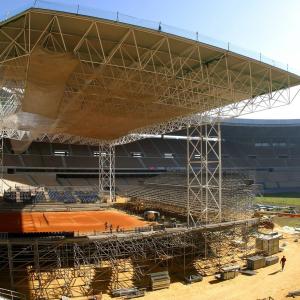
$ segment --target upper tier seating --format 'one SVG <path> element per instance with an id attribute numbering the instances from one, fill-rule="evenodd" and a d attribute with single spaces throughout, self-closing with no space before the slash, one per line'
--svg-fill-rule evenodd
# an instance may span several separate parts
<path id="1" fill-rule="evenodd" d="M 231 124 L 222 125 L 222 150 L 223 170 L 234 169 L 242 169 L 253 170 L 256 174 L 256 181 L 264 185 L 265 189 L 269 187 L 300 187 L 300 181 L 294 177 L 287 179 L 289 174 L 300 174 L 300 138 L 299 134 L 300 124 L 292 125 L 249 125 Z M 68 183 L 59 183 L 54 177 L 50 178 L 40 174 L 45 170 L 53 174 L 64 172 L 76 173 L 85 172 L 96 173 L 98 168 L 98 157 L 95 156 L 100 149 L 96 146 L 53 144 L 38 142 L 33 142 L 25 153 L 21 155 L 13 154 L 13 149 L 7 139 L 4 144 L 4 167 L 16 171 L 14 176 L 23 176 L 22 181 L 16 178 L 16 182 L 32 185 L 40 185 L 53 186 L 61 184 L 66 185 Z M 116 170 L 123 172 L 132 171 L 141 172 L 173 170 L 184 170 L 186 166 L 186 140 L 178 139 L 150 138 L 143 140 L 139 140 L 132 143 L 116 146 Z M 91 179 L 92 184 L 87 180 L 69 181 L 68 185 L 74 186 L 79 185 L 97 185 L 97 180 Z M 56 150 L 66 151 L 66 156 L 54 156 Z M 18 175 L 25 169 L 34 169 L 27 175 Z M 164 158 L 164 153 L 171 153 L 174 158 Z M 184 130 L 175 134 L 183 136 L 186 134 Z M 141 155 L 137 158 L 132 156 L 134 151 Z M 277 179 L 274 174 L 283 172 Z"/>

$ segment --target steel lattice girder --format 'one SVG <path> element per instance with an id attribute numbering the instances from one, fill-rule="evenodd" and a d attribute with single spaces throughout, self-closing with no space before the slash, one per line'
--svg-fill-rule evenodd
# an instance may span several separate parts
<path id="1" fill-rule="evenodd" d="M 199 223 L 218 222 L 222 221 L 222 174 L 221 151 L 221 138 L 220 123 L 211 123 L 189 128 L 187 130 L 187 207 L 188 225 L 195 225 Z M 192 139 L 192 137 L 200 137 L 197 139 Z"/>
<path id="2" fill-rule="evenodd" d="M 24 132 L 16 134 L 16 138 L 95 144 L 100 140 L 114 144 L 127 142 L 139 138 L 139 133 L 159 132 L 167 132 L 192 122 L 201 122 L 205 119 L 231 117 L 290 103 L 294 97 L 288 88 L 299 84 L 300 80 L 296 75 L 234 53 L 172 35 L 120 23 L 46 10 L 30 9 L 14 19 L 8 20 L 0 26 L 0 87 L 1 107 L 4 118 L 3 128 Z"/>
<path id="3" fill-rule="evenodd" d="M 110 203 L 111 202 L 115 200 L 115 147 L 111 145 L 107 144 L 99 144 L 99 197 L 103 200 L 106 194 L 107 195 L 108 193 L 109 199 Z"/>

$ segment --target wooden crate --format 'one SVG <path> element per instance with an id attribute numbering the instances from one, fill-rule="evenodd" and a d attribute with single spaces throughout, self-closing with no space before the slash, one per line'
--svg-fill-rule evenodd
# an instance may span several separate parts
<path id="1" fill-rule="evenodd" d="M 279 239 L 280 237 L 278 235 L 276 236 L 263 235 L 256 238 L 256 249 L 260 250 L 261 251 L 266 255 L 271 255 L 275 254 L 279 252 Z"/>
<path id="2" fill-rule="evenodd" d="M 240 266 L 236 265 L 232 265 L 234 266 L 229 266 L 221 268 L 221 279 L 223 280 L 227 280 L 235 278 L 239 273 Z"/>
<path id="3" fill-rule="evenodd" d="M 266 257 L 266 266 L 268 266 L 276 264 L 279 262 L 279 257 L 277 256 L 268 256 L 270 257 Z"/>
<path id="4" fill-rule="evenodd" d="M 266 261 L 265 262 L 265 257 L 257 255 L 258 256 L 249 257 L 247 260 L 247 269 L 254 270 L 264 267 L 265 267 Z"/>
<path id="5" fill-rule="evenodd" d="M 169 288 L 170 284 L 170 279 L 168 271 L 162 271 L 164 272 L 151 273 L 150 276 L 151 286 L 152 290 L 156 290 L 160 289 Z"/>

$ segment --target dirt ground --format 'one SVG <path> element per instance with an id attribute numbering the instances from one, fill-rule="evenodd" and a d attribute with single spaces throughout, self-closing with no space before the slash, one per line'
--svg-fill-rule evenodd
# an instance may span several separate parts
<path id="1" fill-rule="evenodd" d="M 113 225 L 113 231 L 119 225 L 121 229 L 132 229 L 135 227 L 144 226 L 148 223 L 140 220 L 136 217 L 128 215 L 124 213 L 116 211 L 84 211 L 80 212 L 20 212 L 0 213 L 0 232 L 50 232 L 73 231 L 81 233 L 90 233 L 96 231 L 105 231 L 105 221 Z"/>
<path id="2" fill-rule="evenodd" d="M 257 275 L 251 276 L 239 275 L 236 279 L 216 283 L 213 277 L 205 277 L 203 281 L 192 285 L 185 285 L 182 283 L 177 283 L 171 284 L 170 288 L 158 291 L 148 292 L 143 299 L 148 300 L 156 300 L 160 299 L 173 300 L 218 300 L 254 300 L 267 298 L 270 296 L 277 300 L 285 299 L 289 291 L 300 290 L 300 242 L 294 242 L 295 236 L 285 234 L 283 239 L 280 244 L 286 243 L 283 253 L 279 253 L 280 259 L 284 254 L 287 258 L 286 269 L 282 272 L 279 264 L 257 270 Z"/>

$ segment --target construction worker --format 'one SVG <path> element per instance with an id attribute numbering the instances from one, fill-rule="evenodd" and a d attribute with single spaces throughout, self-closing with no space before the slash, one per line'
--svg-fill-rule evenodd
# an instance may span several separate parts
<path id="1" fill-rule="evenodd" d="M 285 266 L 286 260 L 285 256 L 283 256 L 280 261 L 282 269 L 283 272 Z"/>

